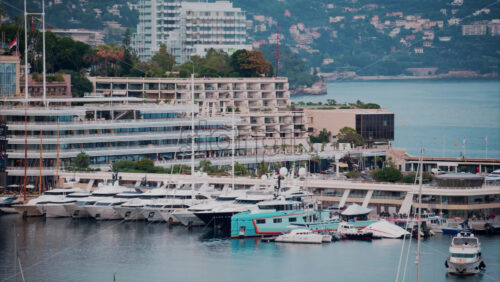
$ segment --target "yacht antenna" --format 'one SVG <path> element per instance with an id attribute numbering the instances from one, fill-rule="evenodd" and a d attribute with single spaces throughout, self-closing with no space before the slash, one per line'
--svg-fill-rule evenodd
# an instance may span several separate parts
<path id="1" fill-rule="evenodd" d="M 421 258 L 421 225 L 422 193 L 422 189 L 423 183 L 422 185 L 423 175 L 423 161 L 424 149 L 422 146 L 421 151 L 421 153 L 419 163 L 420 161 L 419 176 L 419 189 L 418 206 L 417 233 L 417 255 L 416 259 L 417 269 L 417 282 L 420 282 L 420 278 Z"/>

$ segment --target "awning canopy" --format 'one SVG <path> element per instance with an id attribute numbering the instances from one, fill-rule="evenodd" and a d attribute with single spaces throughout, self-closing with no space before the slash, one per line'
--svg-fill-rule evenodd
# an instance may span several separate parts
<path id="1" fill-rule="evenodd" d="M 359 205 L 355 203 L 354 203 L 347 208 L 340 214 L 346 216 L 365 215 L 369 214 L 372 210 L 373 209 L 366 208 Z"/>

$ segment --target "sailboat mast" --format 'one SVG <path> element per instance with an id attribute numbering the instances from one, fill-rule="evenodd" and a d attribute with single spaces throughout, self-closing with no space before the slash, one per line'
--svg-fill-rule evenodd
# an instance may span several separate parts
<path id="1" fill-rule="evenodd" d="M 60 125 L 58 121 L 57 126 L 57 148 L 56 165 L 56 188 L 60 187 L 59 186 L 59 170 L 60 164 L 59 153 L 60 149 L 59 138 L 60 134 L 59 133 L 60 129 L 59 131 Z"/>
<path id="2" fill-rule="evenodd" d="M 39 195 L 41 195 L 42 191 L 42 172 L 43 156 L 42 158 L 43 150 L 42 131 L 40 128 L 40 152 L 39 169 Z"/>
<path id="3" fill-rule="evenodd" d="M 195 115 L 194 111 L 195 105 L 194 94 L 195 96 L 194 89 L 194 65 L 193 68 L 193 72 L 191 75 L 191 100 L 192 104 L 191 119 L 191 178 L 192 184 L 191 182 L 192 196 L 192 201 L 194 204 L 194 163 L 195 159 L 194 155 L 195 151 L 194 149 L 195 143 L 195 128 L 194 130 L 195 124 L 194 115 Z"/>
<path id="4" fill-rule="evenodd" d="M 235 105 L 233 102 L 232 117 L 232 191 L 234 191 L 235 187 L 234 188 L 235 184 Z"/>
<path id="5" fill-rule="evenodd" d="M 27 200 L 26 195 L 27 177 L 27 146 L 28 148 L 27 139 L 27 102 L 26 100 L 25 107 L 25 144 L 24 167 L 24 179 L 23 188 L 24 192 L 23 193 L 24 197 L 23 198 L 25 202 Z"/>
<path id="6" fill-rule="evenodd" d="M 425 149 L 421 148 L 420 162 L 419 173 L 419 188 L 418 207 L 417 236 L 417 256 L 416 260 L 417 268 L 417 282 L 420 282 L 420 277 L 421 255 L 421 218 L 422 202 L 423 170 L 423 160 L 424 150 Z"/>

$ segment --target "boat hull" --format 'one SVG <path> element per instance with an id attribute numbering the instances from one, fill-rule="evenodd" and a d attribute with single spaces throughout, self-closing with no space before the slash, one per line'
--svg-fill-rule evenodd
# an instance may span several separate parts
<path id="1" fill-rule="evenodd" d="M 149 222 L 163 222 L 164 220 L 160 212 L 162 210 L 158 208 L 143 208 L 141 212 L 143 217 Z"/>
<path id="2" fill-rule="evenodd" d="M 191 212 L 187 211 L 177 211 L 173 213 L 173 215 L 179 222 L 185 226 L 201 226 L 206 224 L 195 215 Z"/>
<path id="3" fill-rule="evenodd" d="M 167 223 L 172 224 L 180 223 L 180 221 L 175 217 L 173 215 L 174 210 L 166 209 L 165 210 L 161 210 L 160 213 L 162 217 Z"/>
<path id="4" fill-rule="evenodd" d="M 451 228 L 447 228 L 443 227 L 442 229 L 442 233 L 448 235 L 455 235 L 463 231 L 468 232 L 472 232 L 472 230 L 470 229 L 465 229 Z"/>
<path id="5" fill-rule="evenodd" d="M 90 216 L 84 206 L 82 206 L 74 204 L 66 204 L 68 205 L 64 205 L 64 207 L 70 216 L 75 219 L 85 218 L 89 218 Z"/>
<path id="6" fill-rule="evenodd" d="M 16 210 L 16 209 L 11 206 L 3 206 L 5 207 L 0 207 L 0 213 L 11 214 L 19 213 Z"/>
<path id="7" fill-rule="evenodd" d="M 97 220 L 116 220 L 124 218 L 110 206 L 87 206 L 85 208 L 89 214 L 89 216 Z"/>
<path id="8" fill-rule="evenodd" d="M 44 215 L 48 218 L 65 217 L 69 217 L 70 215 L 62 204 L 43 204 L 45 205 L 40 205 L 39 208 Z"/>
<path id="9" fill-rule="evenodd" d="M 34 205 L 26 205 L 22 204 L 20 205 L 16 205 L 12 206 L 17 212 L 23 216 L 28 217 L 30 217 L 43 216 L 42 212 L 38 209 L 38 206 Z"/>
<path id="10" fill-rule="evenodd" d="M 128 221 L 139 220 L 143 220 L 146 218 L 142 215 L 140 207 L 115 207 L 114 209 L 123 219 Z"/>
<path id="11" fill-rule="evenodd" d="M 448 258 L 446 262 L 446 264 L 449 273 L 459 275 L 472 275 L 478 273 L 482 268 L 481 264 L 483 260 L 479 259 L 473 262 L 465 263 L 461 263 L 451 262 L 450 258 Z"/>

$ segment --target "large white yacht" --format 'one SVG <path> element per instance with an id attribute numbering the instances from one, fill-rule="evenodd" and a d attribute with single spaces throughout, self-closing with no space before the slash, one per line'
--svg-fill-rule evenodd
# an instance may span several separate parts
<path id="1" fill-rule="evenodd" d="M 213 199 L 203 203 L 190 206 L 189 208 L 182 210 L 178 209 L 173 212 L 172 213 L 176 220 L 186 226 L 198 226 L 206 224 L 193 213 L 209 211 L 218 206 L 222 205 L 226 205 L 235 201 L 239 197 L 244 195 L 243 191 L 232 191 L 234 192 L 224 193 L 220 194 L 216 199 Z"/>
<path id="2" fill-rule="evenodd" d="M 120 193 L 128 191 L 136 191 L 133 189 L 129 188 L 119 185 L 119 181 L 114 180 L 110 183 L 99 183 L 97 189 L 93 191 L 89 197 L 82 198 L 75 202 L 68 203 L 64 204 L 64 208 L 72 218 L 85 218 L 90 216 L 85 207 L 93 205 L 98 201 L 102 200 L 106 198 L 110 198 Z M 112 179 L 117 179 L 116 174 Z"/>
<path id="3" fill-rule="evenodd" d="M 454 274 L 463 275 L 474 274 L 486 267 L 482 259 L 479 239 L 469 232 L 462 232 L 453 237 L 449 251 L 450 255 L 445 262 L 445 266 L 448 268 L 448 272 Z"/>
<path id="4" fill-rule="evenodd" d="M 166 198 L 171 191 L 164 186 L 163 187 L 152 189 L 147 191 L 140 195 L 140 198 L 135 198 L 130 200 L 119 206 L 114 207 L 115 211 L 119 213 L 124 220 L 142 220 L 146 219 L 143 212 L 143 208 L 153 202 L 157 200 Z"/>
<path id="5" fill-rule="evenodd" d="M 30 217 L 33 216 L 42 216 L 43 214 L 38 207 L 42 204 L 48 203 L 59 200 L 64 199 L 66 195 L 78 192 L 82 192 L 81 188 L 72 188 L 68 189 L 62 188 L 58 188 L 44 192 L 43 195 L 29 201 L 25 204 L 13 205 L 12 207 L 21 215 Z"/>
<path id="6" fill-rule="evenodd" d="M 75 203 L 83 198 L 90 197 L 91 193 L 83 191 L 81 192 L 77 192 L 69 194 L 63 197 L 42 203 L 37 205 L 40 212 L 44 215 L 49 218 L 54 217 L 68 217 L 72 215 L 66 210 L 65 205 L 72 203 Z"/>

